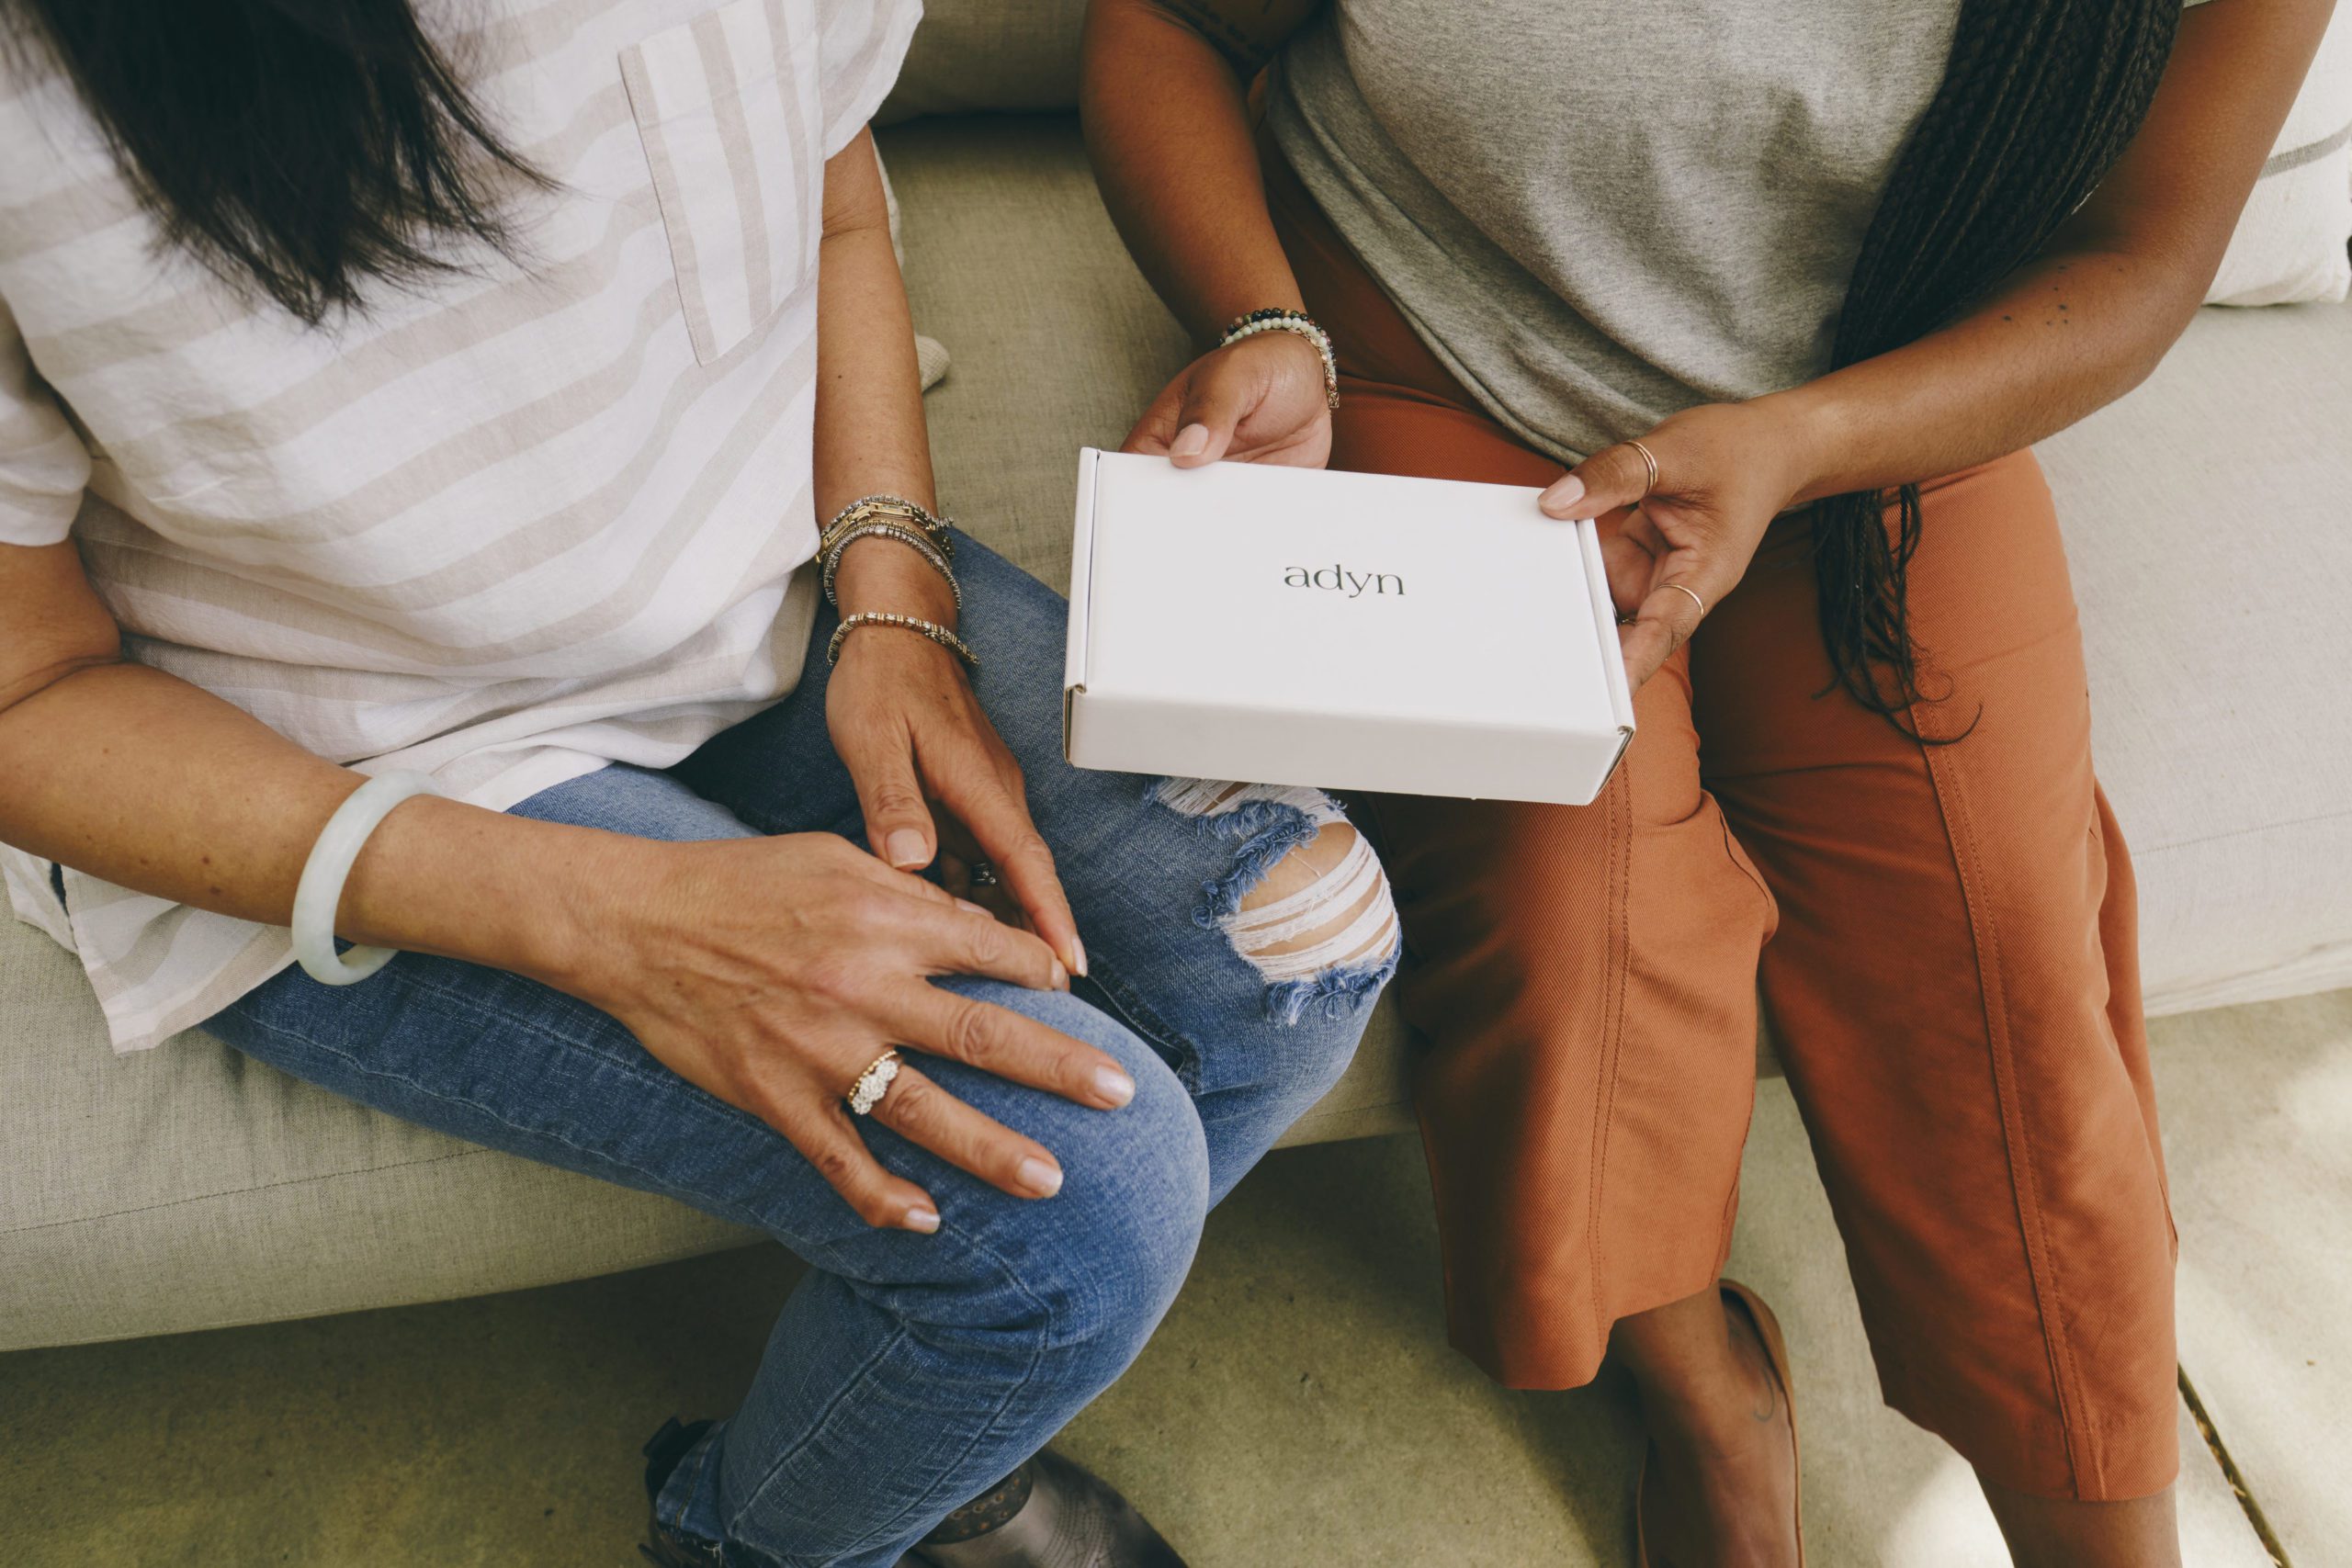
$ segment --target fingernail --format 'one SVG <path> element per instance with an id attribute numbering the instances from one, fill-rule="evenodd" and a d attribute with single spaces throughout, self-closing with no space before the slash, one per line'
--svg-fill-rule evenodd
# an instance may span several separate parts
<path id="1" fill-rule="evenodd" d="M 1114 1066 L 1103 1066 L 1096 1068 L 1095 1078 L 1099 1093 L 1114 1107 L 1124 1106 L 1132 1100 L 1136 1089 L 1134 1081 L 1125 1072 Z"/>
<path id="2" fill-rule="evenodd" d="M 1033 1156 L 1023 1160 L 1017 1173 L 1018 1179 L 1023 1186 L 1040 1196 L 1049 1197 L 1055 1195 L 1062 1187 L 1063 1176 L 1058 1168 L 1048 1162 Z"/>
<path id="3" fill-rule="evenodd" d="M 1077 976 L 1083 976 L 1089 973 L 1087 955 L 1081 941 L 1074 935 L 1071 939 L 1069 970 Z"/>
<path id="4" fill-rule="evenodd" d="M 935 1211 L 927 1207 L 918 1207 L 908 1210 L 904 1218 L 905 1228 L 922 1234 L 933 1234 L 937 1232 L 941 1224 L 940 1216 Z"/>
<path id="5" fill-rule="evenodd" d="M 917 870 L 928 862 L 929 856 L 922 833 L 911 829 L 899 829 L 889 833 L 886 840 L 886 857 L 892 865 L 903 870 Z"/>
<path id="6" fill-rule="evenodd" d="M 970 900 L 958 897 L 955 901 L 957 908 L 968 913 L 993 919 L 992 913 L 984 907 Z"/>
<path id="7" fill-rule="evenodd" d="M 1054 989 L 1066 991 L 1069 988 L 1070 977 L 1069 972 L 1059 960 L 1056 960 L 1053 964 L 1052 976 Z"/>
<path id="8" fill-rule="evenodd" d="M 1193 423 L 1182 428 L 1170 446 L 1170 457 L 1187 457 L 1199 455 L 1205 450 L 1209 441 L 1209 432 L 1204 424 Z"/>
<path id="9" fill-rule="evenodd" d="M 1587 488 L 1580 479 L 1572 474 L 1564 476 L 1544 491 L 1539 500 L 1539 505 L 1547 512 L 1558 513 L 1584 496 Z"/>

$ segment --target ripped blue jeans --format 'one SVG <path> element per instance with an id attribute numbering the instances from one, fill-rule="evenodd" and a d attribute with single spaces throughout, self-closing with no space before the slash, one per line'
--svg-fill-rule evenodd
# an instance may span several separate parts
<path id="1" fill-rule="evenodd" d="M 1067 1175 L 1059 1195 L 1038 1202 L 1004 1196 L 871 1122 L 860 1127 L 881 1162 L 929 1190 L 944 1218 L 936 1235 L 868 1228 L 775 1132 L 670 1074 L 606 1014 L 529 980 L 452 960 L 405 953 L 364 985 L 333 989 L 288 969 L 211 1021 L 209 1028 L 250 1055 L 350 1098 L 480 1143 L 676 1199 L 767 1233 L 813 1267 L 784 1306 L 746 1400 L 678 1463 L 656 1505 L 664 1531 L 725 1562 L 886 1568 L 951 1510 L 1013 1470 L 1122 1372 L 1152 1332 L 1187 1271 L 1205 1213 L 1342 1072 L 1398 944 L 1385 883 L 1329 802 L 1316 793 L 1080 772 L 1062 761 L 1057 725 L 1065 612 L 1060 598 L 968 539 L 957 551 L 981 700 L 1024 771 L 1034 818 L 1053 849 L 1089 952 L 1091 973 L 1069 996 L 979 981 L 940 982 L 1035 1016 L 1118 1057 L 1139 1087 L 1125 1109 L 1100 1113 L 943 1060 L 922 1065 L 945 1089 L 1055 1151 Z M 615 765 L 535 795 L 517 813 L 676 841 L 823 829 L 858 837 L 859 810 L 823 721 L 831 614 L 820 616 L 798 690 L 664 773 Z"/>

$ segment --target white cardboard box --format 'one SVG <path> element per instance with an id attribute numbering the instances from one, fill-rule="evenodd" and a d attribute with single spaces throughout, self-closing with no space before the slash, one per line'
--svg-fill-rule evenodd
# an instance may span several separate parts
<path id="1" fill-rule="evenodd" d="M 1583 804 L 1596 796 L 1632 738 L 1634 719 L 1593 525 L 1546 518 L 1529 488 L 1234 463 L 1178 470 L 1163 457 L 1080 451 L 1064 705 L 1065 755 L 1079 767 L 1335 788 Z"/>

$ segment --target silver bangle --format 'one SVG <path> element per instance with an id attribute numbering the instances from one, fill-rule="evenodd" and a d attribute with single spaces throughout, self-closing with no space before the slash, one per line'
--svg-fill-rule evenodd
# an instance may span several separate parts
<path id="1" fill-rule="evenodd" d="M 822 558 L 820 579 L 825 600 L 838 608 L 835 582 L 841 560 L 847 547 L 858 539 L 870 536 L 887 537 L 905 545 L 918 552 L 948 584 L 959 618 L 964 605 L 960 585 L 946 558 L 927 536 L 897 523 L 877 518 L 857 524 L 834 535 Z"/>

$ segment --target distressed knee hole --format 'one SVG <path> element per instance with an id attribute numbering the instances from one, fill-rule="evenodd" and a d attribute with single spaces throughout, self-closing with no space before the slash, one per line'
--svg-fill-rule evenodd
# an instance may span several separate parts
<path id="1" fill-rule="evenodd" d="M 1160 804 L 1237 842 L 1234 863 L 1222 876 L 1204 885 L 1199 923 L 1220 930 L 1267 983 L 1269 1013 L 1294 1022 L 1312 1005 L 1336 1014 L 1362 1000 L 1392 973 L 1400 946 L 1397 919 L 1385 874 L 1369 844 L 1326 795 L 1307 788 L 1170 778 L 1153 786 Z"/>

